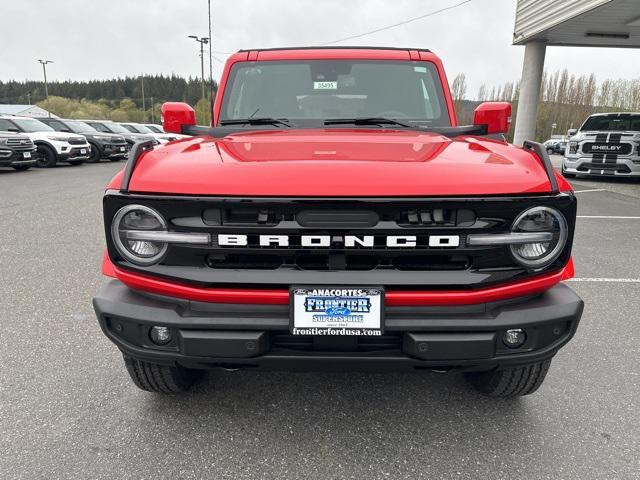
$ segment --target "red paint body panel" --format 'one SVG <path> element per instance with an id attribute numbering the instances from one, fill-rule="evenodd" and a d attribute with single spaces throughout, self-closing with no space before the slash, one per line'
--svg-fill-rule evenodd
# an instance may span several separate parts
<path id="1" fill-rule="evenodd" d="M 573 263 L 569 262 L 565 268 L 557 272 L 542 275 L 519 282 L 513 282 L 498 286 L 475 290 L 425 291 L 387 291 L 385 295 L 385 303 L 390 306 L 427 306 L 450 305 L 466 305 L 491 302 L 540 293 L 573 276 Z M 289 290 L 279 290 L 238 289 L 226 288 L 205 288 L 167 281 L 127 271 L 113 266 L 107 256 L 103 261 L 103 273 L 118 279 L 132 289 L 162 295 L 203 302 L 249 304 L 268 304 L 289 305 Z"/>
<path id="2" fill-rule="evenodd" d="M 473 137 L 452 140 L 436 134 L 403 130 L 327 129 L 308 130 L 297 129 L 285 131 L 275 130 L 234 134 L 221 140 L 199 137 L 175 142 L 143 154 L 128 186 L 131 192 L 197 195 L 262 196 L 457 196 L 549 193 L 550 185 L 542 164 L 534 154 L 501 142 Z"/>

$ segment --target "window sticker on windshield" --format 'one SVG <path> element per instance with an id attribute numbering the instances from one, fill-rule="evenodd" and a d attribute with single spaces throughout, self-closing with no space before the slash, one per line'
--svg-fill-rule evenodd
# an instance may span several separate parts
<path id="1" fill-rule="evenodd" d="M 338 86 L 338 82 L 336 81 L 317 81 L 315 82 L 314 83 L 314 90 L 337 90 Z"/>
<path id="2" fill-rule="evenodd" d="M 427 72 L 427 68 L 422 66 L 414 66 L 414 71 L 420 73 L 425 73 Z"/>

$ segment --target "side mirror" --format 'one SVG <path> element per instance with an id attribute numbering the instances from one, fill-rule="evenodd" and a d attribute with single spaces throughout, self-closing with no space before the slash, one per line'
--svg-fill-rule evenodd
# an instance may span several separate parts
<path id="1" fill-rule="evenodd" d="M 162 123 L 164 131 L 168 133 L 172 133 L 183 134 L 183 126 L 192 126 L 196 125 L 196 117 L 194 109 L 186 103 L 180 102 L 167 102 L 162 105 L 161 109 Z"/>
<path id="2" fill-rule="evenodd" d="M 13 128 L 8 128 L 7 131 L 10 132 L 16 133 L 20 133 L 20 130 L 17 128 L 11 127 Z"/>
<path id="3" fill-rule="evenodd" d="M 486 126 L 487 134 L 493 134 L 506 133 L 510 130 L 512 109 L 511 104 L 507 102 L 484 102 L 477 107 L 474 112 L 474 126 Z"/>
<path id="4" fill-rule="evenodd" d="M 67 133 L 72 133 L 70 129 L 66 128 L 64 128 L 59 131 Z"/>
<path id="5" fill-rule="evenodd" d="M 577 134 L 577 129 L 569 129 L 567 132 L 568 137 L 571 137 Z"/>

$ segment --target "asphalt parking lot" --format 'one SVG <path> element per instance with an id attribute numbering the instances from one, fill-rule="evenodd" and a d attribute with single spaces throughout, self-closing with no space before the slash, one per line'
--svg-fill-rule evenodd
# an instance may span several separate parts
<path id="1" fill-rule="evenodd" d="M 200 479 L 282 478 L 303 479 L 451 478 L 462 479 L 640 479 L 640 332 L 635 329 L 640 313 L 640 182 L 577 179 L 573 184 L 579 193 L 579 215 L 574 252 L 578 280 L 571 283 L 587 304 L 576 338 L 558 354 L 542 387 L 535 395 L 515 400 L 492 400 L 470 391 L 459 375 L 411 374 L 216 372 L 187 396 L 162 397 L 140 391 L 129 381 L 117 349 L 103 336 L 94 317 L 90 299 L 104 281 L 100 273 L 103 234 L 101 216 L 101 189 L 122 164 L 107 163 L 24 172 L 0 171 L 0 340 L 0 477 L 9 479 L 168 478 Z"/>

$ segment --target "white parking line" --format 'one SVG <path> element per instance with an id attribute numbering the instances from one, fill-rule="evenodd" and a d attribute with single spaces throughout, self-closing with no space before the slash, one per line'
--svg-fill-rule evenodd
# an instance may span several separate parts
<path id="1" fill-rule="evenodd" d="M 567 281 L 572 282 L 598 282 L 619 283 L 640 283 L 640 278 L 635 279 L 631 278 L 574 278 Z"/>
<path id="2" fill-rule="evenodd" d="M 587 189 L 583 190 L 574 190 L 574 193 L 582 193 L 595 192 L 599 192 L 608 191 L 605 189 Z"/>
<path id="3" fill-rule="evenodd" d="M 577 218 L 592 219 L 615 219 L 632 220 L 636 220 L 640 219 L 640 216 L 600 216 L 582 215 L 578 215 Z"/>

